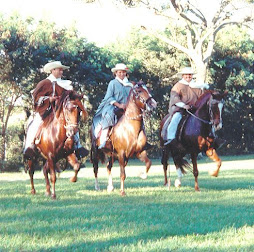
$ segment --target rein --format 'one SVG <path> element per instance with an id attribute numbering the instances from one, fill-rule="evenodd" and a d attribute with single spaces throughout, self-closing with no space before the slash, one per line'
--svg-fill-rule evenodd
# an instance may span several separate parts
<path id="1" fill-rule="evenodd" d="M 126 114 L 124 114 L 126 118 L 126 119 L 131 120 L 138 120 L 138 119 L 143 117 L 143 112 L 141 113 L 136 116 L 132 117 L 128 117 L 126 112 Z M 141 118 L 141 120 L 142 120 L 142 119 Z"/>
<path id="2" fill-rule="evenodd" d="M 65 107 L 67 107 L 67 103 L 69 100 L 69 96 L 67 96 L 65 101 L 67 102 L 64 105 L 63 111 L 66 124 L 65 123 L 64 128 L 68 130 L 69 129 L 74 131 L 74 128 L 75 130 L 78 126 L 78 124 L 68 123 L 69 120 L 70 122 L 70 120 L 67 113 L 66 112 L 67 108 Z M 70 135 L 69 135 L 66 131 L 66 134 L 68 138 L 72 136 Z M 75 107 L 78 107 L 76 104 Z"/>
<path id="3" fill-rule="evenodd" d="M 213 123 L 210 121 L 205 120 L 197 116 L 188 110 L 186 110 L 187 112 L 188 113 L 195 118 L 203 122 L 204 123 L 212 125 Z"/>
<path id="4" fill-rule="evenodd" d="M 124 114 L 126 118 L 126 119 L 131 120 L 139 120 L 139 117 L 141 122 L 142 119 L 144 110 L 142 109 L 141 108 L 141 113 L 133 117 L 128 117 L 127 113 Z M 133 90 L 133 94 L 137 100 L 138 99 L 142 104 L 146 104 L 147 102 L 150 98 L 150 97 L 146 100 L 138 94 L 135 90 L 134 88 Z M 133 101 L 135 104 L 134 98 Z"/>

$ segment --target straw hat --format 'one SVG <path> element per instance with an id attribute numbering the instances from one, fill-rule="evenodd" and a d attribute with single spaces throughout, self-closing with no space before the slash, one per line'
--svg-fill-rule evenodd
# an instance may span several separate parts
<path id="1" fill-rule="evenodd" d="M 177 73 L 177 77 L 180 78 L 182 78 L 182 75 L 185 74 L 193 74 L 191 75 L 196 74 L 191 67 L 186 67 L 181 70 L 181 71 Z"/>
<path id="2" fill-rule="evenodd" d="M 117 65 L 113 68 L 111 70 L 113 73 L 119 70 L 124 70 L 122 71 L 130 72 L 130 71 L 125 64 L 121 63 L 117 63 L 119 64 L 115 64 Z"/>
<path id="3" fill-rule="evenodd" d="M 46 64 L 43 68 L 44 72 L 49 73 L 51 73 L 52 70 L 58 68 L 62 68 L 63 70 L 71 68 L 69 66 L 61 65 L 63 64 L 59 61 L 52 61 L 54 62 L 50 62 Z"/>

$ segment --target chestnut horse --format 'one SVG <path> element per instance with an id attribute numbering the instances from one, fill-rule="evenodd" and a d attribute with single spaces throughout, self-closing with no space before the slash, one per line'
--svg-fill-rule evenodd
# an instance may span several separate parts
<path id="1" fill-rule="evenodd" d="M 69 162 L 74 169 L 75 173 L 71 179 L 72 183 L 77 181 L 77 175 L 80 168 L 80 165 L 74 152 L 74 134 L 77 132 L 80 113 L 82 111 L 83 120 L 87 118 L 87 112 L 83 106 L 81 100 L 82 96 L 77 94 L 75 91 L 64 91 L 57 103 L 56 108 L 52 109 L 51 113 L 45 118 L 41 128 L 40 139 L 36 145 L 38 151 L 47 162 L 44 162 L 43 171 L 46 183 L 46 195 L 51 195 L 53 199 L 56 198 L 55 186 L 56 180 L 56 163 L 63 158 Z M 35 162 L 38 156 L 35 156 L 35 158 L 27 161 L 28 165 L 31 185 L 31 193 L 34 194 L 36 193 L 33 180 Z M 51 194 L 48 173 L 50 173 L 50 178 L 52 185 L 52 194 Z"/>
<path id="2" fill-rule="evenodd" d="M 170 148 L 170 146 L 163 146 L 163 153 L 161 162 L 163 165 L 165 182 L 164 185 L 168 185 L 170 189 L 170 176 L 167 180 L 167 172 L 169 153 L 171 152 L 178 176 L 178 178 L 175 182 L 175 186 L 180 186 L 183 173 L 186 173 L 185 168 L 191 169 L 195 178 L 195 190 L 199 192 L 198 177 L 197 157 L 200 152 L 204 151 L 211 160 L 215 161 L 217 165 L 217 169 L 208 173 L 213 176 L 217 177 L 221 166 L 221 160 L 217 154 L 214 145 L 214 137 L 210 134 L 214 135 L 214 132 L 222 128 L 222 115 L 224 100 L 224 98 L 228 92 L 221 94 L 215 91 L 206 91 L 197 101 L 195 105 L 196 110 L 194 114 L 190 111 L 186 111 L 190 114 L 183 118 L 179 124 L 178 130 L 176 138 L 181 144 L 179 149 L 175 148 Z M 186 154 L 190 154 L 193 167 L 190 166 L 187 161 L 183 159 Z M 167 116 L 162 119 L 160 133 L 167 118 Z M 163 144 L 163 140 L 161 138 L 161 145 Z"/>
<path id="3" fill-rule="evenodd" d="M 99 143 L 100 140 L 95 138 L 95 129 L 94 122 L 91 131 L 91 140 L 92 144 L 91 151 L 91 161 L 93 164 L 95 179 L 95 189 L 99 191 L 98 174 L 98 164 L 100 160 L 103 164 L 105 162 L 105 155 L 110 157 L 107 164 L 108 178 L 108 185 L 107 189 L 109 193 L 114 190 L 111 171 L 115 157 L 118 159 L 120 167 L 120 174 L 121 184 L 120 193 L 123 197 L 125 195 L 124 186 L 124 182 L 126 177 L 125 168 L 128 162 L 129 158 L 135 155 L 143 162 L 146 164 L 146 172 L 142 178 L 146 178 L 151 165 L 151 161 L 147 156 L 146 150 L 144 148 L 147 139 L 143 129 L 143 117 L 145 112 L 156 108 L 157 103 L 152 97 L 147 88 L 144 84 L 136 84 L 132 89 L 129 94 L 126 105 L 126 109 L 123 115 L 112 129 L 109 135 L 109 139 L 106 144 L 106 148 L 103 150 L 98 149 Z"/>

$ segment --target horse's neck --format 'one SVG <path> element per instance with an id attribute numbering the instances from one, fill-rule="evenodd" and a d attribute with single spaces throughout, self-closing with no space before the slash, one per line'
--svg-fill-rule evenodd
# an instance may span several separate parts
<path id="1" fill-rule="evenodd" d="M 64 126 L 65 126 L 65 122 L 64 115 L 63 111 L 61 111 L 58 116 L 58 118 L 56 115 L 54 116 L 52 121 L 51 122 L 51 129 L 55 134 L 58 139 L 59 137 L 65 129 Z"/>
<path id="2" fill-rule="evenodd" d="M 142 113 L 141 109 L 137 106 L 133 100 L 134 99 L 130 99 L 127 103 L 126 105 L 126 109 L 125 114 L 127 118 L 134 118 L 138 121 L 141 121 L 142 119 Z"/>
<path id="3" fill-rule="evenodd" d="M 199 117 L 200 118 L 208 120 L 209 119 L 209 115 L 208 100 L 210 99 L 206 99 L 205 101 L 201 103 L 195 113 L 195 115 Z"/>

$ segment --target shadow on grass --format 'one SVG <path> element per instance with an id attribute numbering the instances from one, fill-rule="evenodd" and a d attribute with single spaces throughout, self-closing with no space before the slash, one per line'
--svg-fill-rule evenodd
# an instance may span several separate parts
<path id="1" fill-rule="evenodd" d="M 76 184 L 70 183 L 68 179 L 63 178 L 58 181 L 57 188 L 58 199 L 54 201 L 44 196 L 45 188 L 44 179 L 36 179 L 37 195 L 29 195 L 30 189 L 28 181 L 10 182 L 2 182 L 1 187 L 1 210 L 0 221 L 4 227 L 9 226 L 6 230 L 2 228 L 2 232 L 10 236 L 27 235 L 32 237 L 36 235 L 40 240 L 46 235 L 57 241 L 61 236 L 63 240 L 69 236 L 73 236 L 72 242 L 66 246 L 51 245 L 50 251 L 70 251 L 74 250 L 87 251 L 106 251 L 118 246 L 127 246 L 134 245 L 141 241 L 145 243 L 176 236 L 182 237 L 195 234 L 204 235 L 219 232 L 231 227 L 238 228 L 246 226 L 253 226 L 254 222 L 251 200 L 248 195 L 243 194 L 238 199 L 238 193 L 231 192 L 249 189 L 252 184 L 252 176 L 248 176 L 249 172 L 253 175 L 253 171 L 247 171 L 240 177 L 241 173 L 226 171 L 218 178 L 211 178 L 204 172 L 200 173 L 199 180 L 202 193 L 194 193 L 194 177 L 189 173 L 183 180 L 183 187 L 179 189 L 172 188 L 171 192 L 162 186 L 164 176 L 151 176 L 146 180 L 133 177 L 126 179 L 127 197 L 119 197 L 119 178 L 115 179 L 115 188 L 115 192 L 111 194 L 106 193 L 107 178 L 101 179 L 104 191 L 94 193 L 94 179 L 81 178 Z M 114 237 L 103 238 L 104 233 L 112 233 Z M 23 250 L 29 249 L 29 243 L 24 242 Z M 40 245 L 41 250 L 47 250 L 47 246 Z"/>

